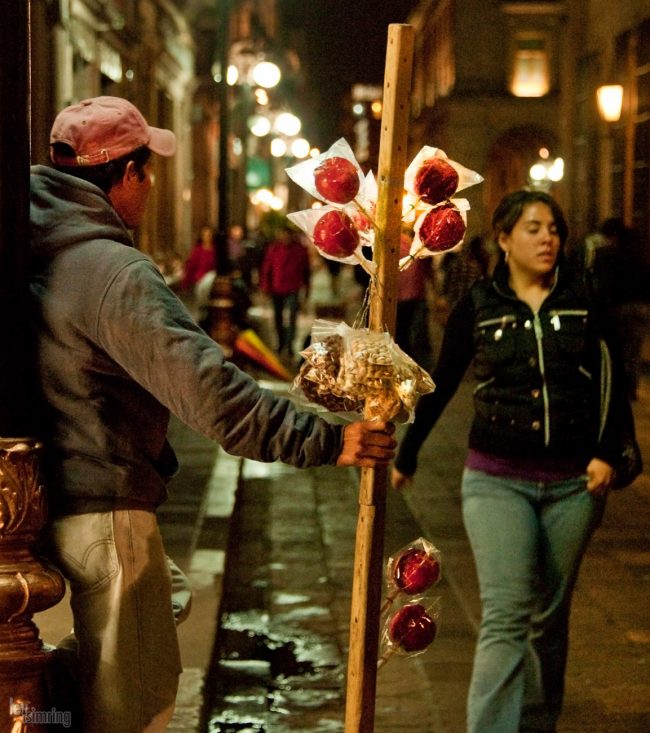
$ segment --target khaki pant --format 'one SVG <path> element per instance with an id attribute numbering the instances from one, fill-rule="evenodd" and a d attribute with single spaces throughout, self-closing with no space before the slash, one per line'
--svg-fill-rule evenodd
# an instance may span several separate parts
<path id="1" fill-rule="evenodd" d="M 60 654 L 67 668 L 71 668 L 75 676 L 80 712 L 74 712 L 73 729 L 89 733 L 152 733 L 165 730 L 173 713 L 181 665 L 176 629 L 175 615 L 184 617 L 184 608 L 190 603 L 186 586 L 179 596 L 181 603 L 172 607 L 172 573 L 164 550 L 155 515 L 140 509 L 67 516 L 54 521 L 50 528 L 50 557 L 70 582 L 74 633 L 60 644 Z M 176 567 L 174 574 L 175 586 L 182 576 Z"/>

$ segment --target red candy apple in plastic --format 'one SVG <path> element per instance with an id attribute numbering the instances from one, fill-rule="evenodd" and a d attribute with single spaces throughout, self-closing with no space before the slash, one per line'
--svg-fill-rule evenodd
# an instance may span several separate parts
<path id="1" fill-rule="evenodd" d="M 458 209 L 450 204 L 430 209 L 423 219 L 419 229 L 419 238 L 425 248 L 431 252 L 438 253 L 451 249 L 461 242 L 465 234 L 466 225 Z"/>
<path id="2" fill-rule="evenodd" d="M 315 246 L 326 255 L 337 258 L 344 258 L 353 254 L 359 244 L 359 235 L 350 217 L 342 211 L 336 210 L 331 210 L 318 219 L 313 230 L 313 238 Z"/>
<path id="3" fill-rule="evenodd" d="M 334 156 L 325 159 L 314 171 L 314 180 L 316 189 L 321 196 L 329 201 L 340 204 L 350 203 L 359 192 L 360 182 L 358 171 L 354 164 L 346 158 L 338 156 Z"/>
<path id="4" fill-rule="evenodd" d="M 455 192 L 459 184 L 459 175 L 455 168 L 443 158 L 433 157 L 424 161 L 418 169 L 414 179 L 414 192 L 425 202 L 433 205 L 451 197 Z"/>
<path id="5" fill-rule="evenodd" d="M 388 633 L 390 641 L 408 653 L 424 651 L 434 640 L 437 632 L 437 623 L 421 603 L 411 603 L 400 608 L 393 616 L 390 622 Z"/>
<path id="6" fill-rule="evenodd" d="M 410 548 L 399 556 L 393 567 L 394 581 L 398 588 L 408 594 L 413 595 L 420 593 L 432 586 L 439 580 L 441 568 L 439 560 L 434 554 L 418 548 Z"/>

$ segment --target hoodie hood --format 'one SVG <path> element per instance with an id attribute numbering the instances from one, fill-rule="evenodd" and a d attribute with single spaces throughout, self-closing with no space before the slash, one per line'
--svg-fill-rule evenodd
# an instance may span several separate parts
<path id="1" fill-rule="evenodd" d="M 50 260 L 62 250 L 90 240 L 109 240 L 129 246 L 133 245 L 129 232 L 106 195 L 97 186 L 82 179 L 46 166 L 38 165 L 32 167 L 30 188 L 31 252 L 33 260 L 42 263 Z"/>

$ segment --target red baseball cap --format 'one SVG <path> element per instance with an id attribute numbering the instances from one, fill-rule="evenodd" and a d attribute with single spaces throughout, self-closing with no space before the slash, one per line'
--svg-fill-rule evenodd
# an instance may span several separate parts
<path id="1" fill-rule="evenodd" d="M 176 147 L 176 137 L 172 131 L 149 126 L 142 114 L 132 103 L 123 98 L 108 96 L 101 96 L 87 99 L 63 109 L 57 116 L 53 124 L 50 135 L 50 145 L 57 143 L 64 143 L 70 146 L 74 152 L 75 156 L 64 156 L 56 153 L 54 148 L 50 146 L 50 157 L 53 163 L 63 166 L 92 166 L 109 162 L 127 154 L 144 145 L 157 154 L 168 157 L 174 154 Z"/>

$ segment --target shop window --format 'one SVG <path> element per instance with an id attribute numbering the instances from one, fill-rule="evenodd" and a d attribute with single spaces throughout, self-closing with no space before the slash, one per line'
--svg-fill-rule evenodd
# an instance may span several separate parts
<path id="1" fill-rule="evenodd" d="M 515 36 L 514 43 L 510 89 L 511 93 L 518 97 L 541 97 L 547 94 L 550 88 L 550 75 L 548 43 L 546 37 L 540 34 L 528 34 Z"/>

